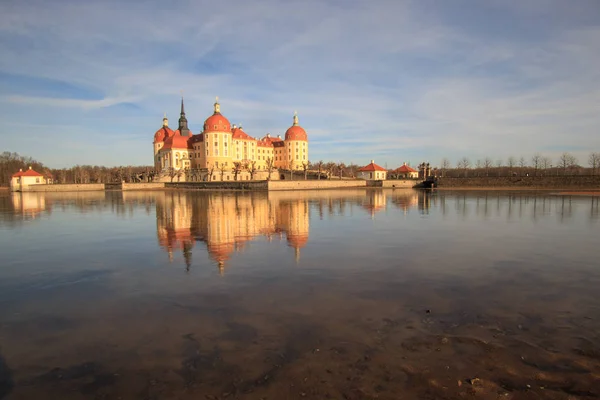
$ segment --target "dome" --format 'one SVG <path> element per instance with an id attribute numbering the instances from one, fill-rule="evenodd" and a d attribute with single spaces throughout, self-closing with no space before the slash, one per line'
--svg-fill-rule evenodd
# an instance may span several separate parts
<path id="1" fill-rule="evenodd" d="M 302 127 L 298 126 L 292 126 L 286 131 L 285 136 L 285 140 L 294 140 L 307 141 L 307 135 L 305 131 Z"/>
<path id="2" fill-rule="evenodd" d="M 166 139 L 174 134 L 174 131 L 173 131 L 169 128 L 167 126 L 163 126 L 159 130 L 158 129 L 154 135 L 154 143 L 162 142 Z"/>
<path id="3" fill-rule="evenodd" d="M 294 113 L 293 125 L 286 131 L 285 136 L 285 140 L 292 140 L 307 141 L 307 135 L 304 129 L 299 125 L 297 113 Z"/>
<path id="4" fill-rule="evenodd" d="M 215 131 L 222 132 L 229 132 L 231 129 L 231 125 L 227 118 L 223 116 L 220 112 L 220 106 L 218 102 L 218 98 L 214 105 L 214 111 L 213 115 L 206 119 L 204 123 L 204 132 L 211 132 Z"/>

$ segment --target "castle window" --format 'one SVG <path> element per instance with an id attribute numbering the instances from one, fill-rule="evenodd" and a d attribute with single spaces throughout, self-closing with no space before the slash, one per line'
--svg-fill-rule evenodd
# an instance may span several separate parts
<path id="1" fill-rule="evenodd" d="M 214 129 L 216 130 L 217 129 L 217 125 L 214 125 Z"/>

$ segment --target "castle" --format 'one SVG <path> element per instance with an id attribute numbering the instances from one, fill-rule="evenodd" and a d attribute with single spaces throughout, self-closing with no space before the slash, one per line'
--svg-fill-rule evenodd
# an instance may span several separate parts
<path id="1" fill-rule="evenodd" d="M 176 177 L 180 180 L 222 181 L 231 180 L 279 179 L 278 169 L 293 170 L 301 170 L 308 167 L 308 140 L 306 132 L 298 123 L 298 115 L 294 112 L 293 125 L 286 130 L 284 139 L 279 136 L 273 137 L 268 133 L 260 139 L 252 137 L 242 130 L 242 126 L 231 125 L 228 119 L 221 114 L 217 96 L 214 106 L 214 113 L 206 119 L 201 133 L 194 135 L 188 127 L 188 122 L 185 114 L 183 97 L 181 101 L 181 110 L 177 130 L 173 131 L 168 125 L 168 118 L 164 116 L 163 125 L 154 135 L 154 162 L 155 170 L 160 173 L 161 179 Z"/>

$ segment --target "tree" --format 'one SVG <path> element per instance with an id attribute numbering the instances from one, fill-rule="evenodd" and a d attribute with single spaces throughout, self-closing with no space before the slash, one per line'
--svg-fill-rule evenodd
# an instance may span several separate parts
<path id="1" fill-rule="evenodd" d="M 592 175 L 596 175 L 596 171 L 600 166 L 600 153 L 596 152 L 592 152 L 589 156 L 588 159 L 588 163 L 592 169 Z"/>
<path id="2" fill-rule="evenodd" d="M 266 162 L 266 166 L 268 173 L 267 181 L 271 179 L 271 175 L 274 168 L 274 161 L 272 157 L 267 157 Z"/>
<path id="3" fill-rule="evenodd" d="M 238 176 L 242 170 L 243 169 L 243 165 L 242 162 L 238 161 L 234 162 L 233 163 L 232 173 L 234 174 L 234 180 L 236 181 L 238 180 Z"/>
<path id="4" fill-rule="evenodd" d="M 318 176 L 317 179 L 320 180 L 321 176 L 322 168 L 323 170 L 324 162 L 321 160 L 320 159 L 317 163 L 318 172 Z"/>
<path id="5" fill-rule="evenodd" d="M 441 164 L 442 173 L 442 177 L 444 177 L 446 170 L 448 170 L 451 166 L 450 162 L 448 158 L 443 158 Z"/>
<path id="6" fill-rule="evenodd" d="M 563 169 L 563 175 L 566 175 L 566 172 L 568 168 L 574 166 L 577 162 L 576 158 L 569 153 L 567 152 L 563 152 L 565 153 L 562 153 L 559 159 L 559 164 Z"/>
<path id="7" fill-rule="evenodd" d="M 519 160 L 520 173 L 521 177 L 523 175 L 523 171 L 524 169 L 527 165 L 524 157 L 522 155 Z"/>
<path id="8" fill-rule="evenodd" d="M 468 176 L 467 175 L 467 171 L 469 168 L 471 164 L 469 159 L 467 157 L 463 157 L 458 161 L 457 166 L 458 169 L 462 169 L 464 173 L 464 177 Z"/>
<path id="9" fill-rule="evenodd" d="M 225 163 L 223 162 L 221 162 L 221 163 L 218 168 L 218 169 L 220 173 L 220 180 L 223 181 L 224 181 L 224 175 L 226 167 Z"/>
<path id="10" fill-rule="evenodd" d="M 208 175 L 208 181 L 213 181 L 213 175 L 215 167 L 214 163 L 213 165 L 212 163 L 209 168 Z"/>
<path id="11" fill-rule="evenodd" d="M 486 157 L 484 160 L 484 166 L 486 170 L 486 176 L 489 176 L 489 169 L 493 166 L 493 162 L 491 158 L 490 157 Z"/>
<path id="12" fill-rule="evenodd" d="M 548 157 L 542 157 L 540 164 L 542 169 L 547 172 L 548 169 L 551 168 L 551 159 Z"/>
<path id="13" fill-rule="evenodd" d="M 512 175 L 513 168 L 514 168 L 516 164 L 516 160 L 514 156 L 510 156 L 508 159 L 507 163 L 509 170 L 509 175 Z"/>
<path id="14" fill-rule="evenodd" d="M 342 179 L 344 170 L 346 166 L 345 165 L 343 162 L 339 162 L 337 166 L 340 180 Z"/>
<path id="15" fill-rule="evenodd" d="M 336 164 L 332 162 L 328 162 L 326 165 L 327 173 L 329 181 L 330 180 L 332 176 L 336 166 Z"/>
<path id="16" fill-rule="evenodd" d="M 254 176 L 256 171 L 256 161 L 252 160 L 253 161 L 250 161 L 248 165 L 249 165 L 248 170 L 250 174 L 250 179 L 253 180 L 254 180 Z"/>
<path id="17" fill-rule="evenodd" d="M 172 167 L 168 167 L 168 175 L 170 178 L 172 183 L 177 174 L 177 170 L 176 169 Z M 119 183 L 122 179 L 119 173 Z"/>
<path id="18" fill-rule="evenodd" d="M 532 160 L 532 165 L 534 168 L 534 176 L 537 176 L 537 171 L 539 168 L 541 163 L 542 157 L 539 153 L 537 153 L 533 155 Z"/>
<path id="19" fill-rule="evenodd" d="M 307 175 L 309 163 L 305 161 L 305 162 L 302 163 L 302 166 L 304 174 L 304 180 L 307 180 Z"/>

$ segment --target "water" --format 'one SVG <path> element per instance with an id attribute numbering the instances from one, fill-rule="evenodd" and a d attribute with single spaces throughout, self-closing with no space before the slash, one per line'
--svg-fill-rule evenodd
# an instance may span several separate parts
<path id="1" fill-rule="evenodd" d="M 356 189 L 339 191 L 259 193 L 143 192 L 32 193 L 0 194 L 0 398 L 17 399 L 231 399 L 352 399 L 455 398 L 475 394 L 481 398 L 600 398 L 600 304 L 597 293 L 600 282 L 600 198 L 517 192 L 429 192 Z"/>

